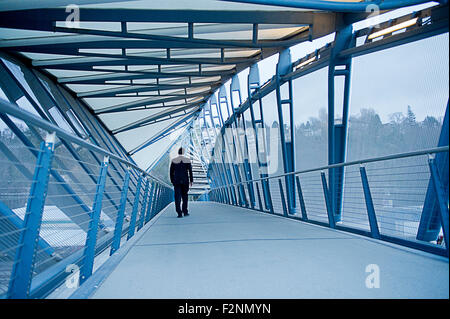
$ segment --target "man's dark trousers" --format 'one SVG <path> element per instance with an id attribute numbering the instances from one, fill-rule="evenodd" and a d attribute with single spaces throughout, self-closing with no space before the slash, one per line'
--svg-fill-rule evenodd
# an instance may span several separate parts
<path id="1" fill-rule="evenodd" d="M 188 204 L 188 198 L 189 184 L 175 184 L 174 187 L 175 206 L 177 214 L 180 216 L 183 214 L 188 214 L 188 208 L 187 210 Z M 180 209 L 181 200 L 182 202 L 182 206 Z"/>

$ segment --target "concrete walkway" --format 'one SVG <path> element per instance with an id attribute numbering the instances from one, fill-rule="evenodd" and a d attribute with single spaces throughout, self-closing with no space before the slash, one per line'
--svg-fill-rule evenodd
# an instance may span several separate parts
<path id="1" fill-rule="evenodd" d="M 159 215 L 153 225 L 142 230 L 143 234 L 129 250 L 125 256 L 93 294 L 94 298 L 290 298 L 449 298 L 449 268 L 448 259 L 355 235 L 253 211 L 209 202 L 192 202 L 190 206 L 191 216 L 178 219 L 172 205 Z M 366 281 L 376 285 L 375 272 L 379 269 L 379 288 L 366 288 Z"/>

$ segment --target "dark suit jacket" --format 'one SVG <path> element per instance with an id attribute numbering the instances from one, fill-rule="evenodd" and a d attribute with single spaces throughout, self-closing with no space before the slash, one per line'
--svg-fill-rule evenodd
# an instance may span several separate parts
<path id="1" fill-rule="evenodd" d="M 193 179 L 192 166 L 190 160 L 184 156 L 180 155 L 171 161 L 170 170 L 170 179 L 173 185 L 189 184 L 189 182 L 193 183 Z"/>

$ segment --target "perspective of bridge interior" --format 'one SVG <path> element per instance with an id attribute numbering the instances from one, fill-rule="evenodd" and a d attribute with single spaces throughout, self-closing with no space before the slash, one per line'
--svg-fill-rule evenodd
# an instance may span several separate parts
<path id="1" fill-rule="evenodd" d="M 69 0 L 4 0 L 0 2 L 0 299 L 77 299 L 240 298 L 449 299 L 449 1 L 397 0 Z M 191 161 L 194 179 L 189 191 L 189 216 L 177 218 L 168 167 L 181 146 Z"/>

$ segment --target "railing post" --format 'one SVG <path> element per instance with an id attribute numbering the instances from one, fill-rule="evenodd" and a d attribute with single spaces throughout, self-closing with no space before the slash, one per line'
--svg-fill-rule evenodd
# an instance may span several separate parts
<path id="1" fill-rule="evenodd" d="M 229 191 L 231 195 L 231 201 L 230 205 L 236 205 L 236 199 L 234 190 L 233 186 L 229 186 Z"/>
<path id="2" fill-rule="evenodd" d="M 329 227 L 331 228 L 335 228 L 335 225 L 334 214 L 332 210 L 332 205 L 330 201 L 330 197 L 325 174 L 324 172 L 321 172 L 321 176 L 323 189 L 326 206 L 328 217 L 329 223 Z"/>
<path id="3" fill-rule="evenodd" d="M 255 206 L 254 190 L 252 182 L 248 182 L 247 180 L 246 185 L 247 183 L 247 189 L 249 194 L 249 198 L 250 206 L 253 210 Z"/>
<path id="4" fill-rule="evenodd" d="M 41 143 L 29 196 L 23 225 L 25 230 L 20 234 L 19 246 L 16 252 L 15 260 L 10 279 L 8 293 L 8 298 L 21 299 L 25 299 L 29 296 L 37 244 L 39 239 L 39 234 L 48 187 L 49 177 L 54 151 L 55 133 L 48 135 L 45 142 Z"/>
<path id="5" fill-rule="evenodd" d="M 102 205 L 102 201 L 105 187 L 107 170 L 108 167 L 109 157 L 105 156 L 101 166 L 97 184 L 93 207 L 90 218 L 89 226 L 87 234 L 86 243 L 84 249 L 83 258 L 83 262 L 82 266 L 80 270 L 80 285 L 84 282 L 91 276 L 92 272 L 95 254 L 95 248 L 97 240 L 97 235 L 101 211 Z"/>
<path id="6" fill-rule="evenodd" d="M 135 232 L 137 215 L 140 197 L 140 193 L 143 176 L 142 177 L 142 173 L 139 177 L 137 187 L 136 189 L 134 202 L 133 207 L 132 214 L 129 227 L 127 239 L 128 240 L 133 236 Z"/>
<path id="7" fill-rule="evenodd" d="M 299 200 L 302 216 L 302 217 L 304 220 L 308 220 L 306 208 L 303 195 L 300 181 L 299 176 L 296 176 L 296 180 L 298 193 Z"/>
<path id="8" fill-rule="evenodd" d="M 257 182 L 255 183 L 256 187 L 257 194 L 258 200 L 259 210 L 262 211 L 264 211 L 261 198 L 259 187 Z"/>
<path id="9" fill-rule="evenodd" d="M 270 213 L 274 214 L 273 204 L 271 196 L 270 185 L 270 184 L 267 177 L 265 181 L 266 182 L 267 188 L 266 190 L 267 194 L 266 193 L 269 206 L 268 208 L 270 212 Z"/>
<path id="10" fill-rule="evenodd" d="M 122 233 L 124 215 L 127 199 L 129 185 L 130 173 L 130 169 L 131 168 L 127 167 L 126 174 L 124 178 L 124 182 L 123 184 L 120 202 L 119 210 L 117 214 L 113 241 L 111 247 L 110 255 L 111 255 L 120 248 L 120 244 Z"/>
<path id="11" fill-rule="evenodd" d="M 261 180 L 261 186 L 264 199 L 265 208 L 270 211 L 271 203 L 270 189 L 269 191 L 270 186 L 267 179 L 263 180 Z"/>
<path id="12" fill-rule="evenodd" d="M 145 219 L 145 223 L 146 223 L 150 220 L 152 216 L 151 215 L 151 209 L 154 204 L 154 197 L 155 183 L 153 182 L 151 182 L 151 186 L 149 194 L 148 205 Z"/>
<path id="13" fill-rule="evenodd" d="M 449 255 L 449 215 L 448 202 L 448 198 L 445 194 L 445 192 L 441 182 L 435 162 L 435 159 L 431 158 L 430 157 L 429 162 L 430 171 L 437 199 L 439 210 L 442 229 L 446 248 L 447 256 Z"/>
<path id="14" fill-rule="evenodd" d="M 156 215 L 159 197 L 159 193 L 160 189 L 159 184 L 156 184 L 155 189 L 155 193 L 154 200 L 151 211 L 151 215 L 152 217 Z"/>
<path id="15" fill-rule="evenodd" d="M 366 205 L 368 216 L 371 232 L 372 237 L 378 239 L 380 238 L 380 235 L 377 221 L 371 194 L 367 176 L 366 171 L 364 166 L 360 166 L 360 172 L 361 178 L 364 194 Z"/>
<path id="16" fill-rule="evenodd" d="M 278 179 L 278 181 L 280 192 L 281 199 L 283 211 L 283 215 L 286 216 L 288 216 L 287 208 L 286 206 L 285 197 L 284 193 L 281 179 Z"/>
<path id="17" fill-rule="evenodd" d="M 143 202 L 141 209 L 140 217 L 138 226 L 137 231 L 139 231 L 144 225 L 145 216 L 147 205 L 148 196 L 149 186 L 149 180 L 147 179 L 146 178 L 145 187 Z"/>

